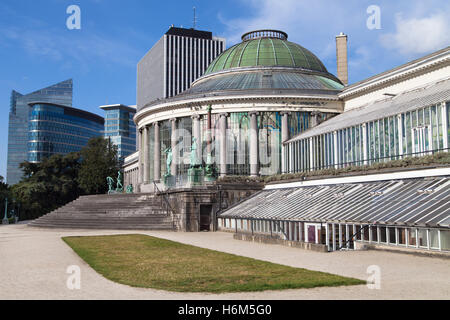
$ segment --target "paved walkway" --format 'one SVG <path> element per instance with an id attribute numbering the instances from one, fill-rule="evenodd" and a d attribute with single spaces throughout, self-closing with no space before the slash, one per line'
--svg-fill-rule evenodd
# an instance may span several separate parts
<path id="1" fill-rule="evenodd" d="M 276 245 L 259 244 L 235 240 L 230 233 L 197 233 L 98 231 L 52 230 L 31 228 L 24 225 L 0 226 L 0 299 L 192 299 L 419 299 L 450 299 L 450 264 L 449 260 L 394 253 L 372 251 L 320 253 Z M 134 288 L 109 281 L 98 274 L 82 260 L 61 240 L 62 236 L 119 234 L 141 233 L 216 250 L 292 266 L 333 273 L 363 279 L 368 279 L 367 266 L 378 265 L 381 271 L 381 289 L 368 289 L 366 285 L 346 287 L 303 289 L 249 293 L 219 294 L 174 293 L 150 289 Z M 72 265 L 78 265 L 81 269 L 81 290 L 69 290 L 66 285 L 67 278 L 66 269 Z"/>

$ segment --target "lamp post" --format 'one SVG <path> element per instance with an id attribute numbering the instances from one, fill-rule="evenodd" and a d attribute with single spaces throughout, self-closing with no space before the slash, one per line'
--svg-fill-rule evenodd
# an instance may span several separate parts
<path id="1" fill-rule="evenodd" d="M 8 218 L 7 215 L 7 210 L 8 200 L 9 199 L 5 198 L 5 213 L 4 217 L 2 221 L 2 224 L 6 225 L 9 224 Z"/>

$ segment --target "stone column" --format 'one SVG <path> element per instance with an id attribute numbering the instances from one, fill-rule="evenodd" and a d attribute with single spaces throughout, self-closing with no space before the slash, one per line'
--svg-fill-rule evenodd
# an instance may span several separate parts
<path id="1" fill-rule="evenodd" d="M 176 118 L 173 118 L 169 121 L 171 121 L 171 143 L 172 157 L 171 170 L 170 174 L 173 176 L 177 176 L 177 165 L 179 161 L 178 157 L 179 153 L 178 147 L 177 145 L 178 139 Z"/>
<path id="2" fill-rule="evenodd" d="M 220 146 L 220 176 L 226 176 L 227 174 L 227 138 L 226 134 L 227 128 L 227 120 L 228 114 L 226 113 L 222 113 L 221 115 L 220 113 L 219 126 L 220 134 L 219 138 Z"/>
<path id="3" fill-rule="evenodd" d="M 447 106 L 445 102 L 442 102 L 442 117 L 441 115 L 442 122 L 443 142 L 443 148 L 445 152 L 449 152 L 448 147 L 449 149 L 448 132 L 448 127 L 449 125 L 447 121 Z"/>
<path id="4" fill-rule="evenodd" d="M 397 117 L 398 139 L 399 147 L 399 153 L 400 158 L 402 158 L 403 152 L 403 130 L 402 117 L 403 116 L 399 115 Z"/>
<path id="5" fill-rule="evenodd" d="M 138 138 L 139 152 L 138 159 L 138 183 L 139 185 L 143 183 L 143 165 L 142 167 L 143 161 L 143 155 L 144 151 L 143 150 L 141 141 L 142 137 L 142 131 L 140 128 L 138 131 Z"/>
<path id="6" fill-rule="evenodd" d="M 334 164 L 335 169 L 338 169 L 339 165 L 338 164 L 339 160 L 339 156 L 338 151 L 339 153 L 338 142 L 338 135 L 337 131 L 335 131 L 333 132 L 334 150 Z"/>
<path id="7" fill-rule="evenodd" d="M 281 143 L 282 141 L 281 150 L 281 159 L 282 173 L 287 173 L 288 168 L 287 167 L 285 149 L 284 142 L 286 142 L 289 138 L 289 118 L 290 112 L 281 112 L 282 120 L 282 125 L 281 132 L 282 136 Z"/>
<path id="8" fill-rule="evenodd" d="M 154 179 L 155 183 L 160 181 L 161 173 L 161 166 L 160 168 L 161 162 L 161 155 L 160 136 L 159 123 L 155 121 L 154 126 L 154 134 L 155 138 L 154 145 Z"/>
<path id="9" fill-rule="evenodd" d="M 201 160 L 202 150 L 201 152 L 202 145 L 201 141 L 200 124 L 200 117 L 198 114 L 191 116 L 192 120 L 192 138 L 196 138 L 197 148 L 196 152 L 197 152 L 196 158 L 198 159 L 200 165 L 202 163 Z"/>
<path id="10" fill-rule="evenodd" d="M 254 177 L 259 175 L 258 147 L 258 124 L 257 119 L 258 113 L 256 112 L 251 112 L 249 113 L 250 119 L 250 133 L 249 150 L 250 174 L 253 178 Z"/>
<path id="11" fill-rule="evenodd" d="M 148 185 L 149 181 L 149 138 L 149 127 L 147 126 L 146 125 L 143 131 L 143 144 L 142 148 L 143 152 L 144 153 L 142 158 L 143 160 L 143 183 Z"/>

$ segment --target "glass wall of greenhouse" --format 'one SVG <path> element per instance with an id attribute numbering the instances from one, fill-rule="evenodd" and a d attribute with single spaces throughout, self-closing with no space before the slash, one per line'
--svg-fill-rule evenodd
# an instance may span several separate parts
<path id="1" fill-rule="evenodd" d="M 450 129 L 448 125 L 450 116 L 450 101 L 420 108 L 391 116 L 385 117 L 329 132 L 302 139 L 297 139 L 287 143 L 285 150 L 285 156 L 287 160 L 287 172 L 292 173 L 332 168 L 340 169 L 348 166 L 359 166 L 395 160 L 410 156 L 422 156 L 448 150 L 448 142 L 450 138 Z"/>

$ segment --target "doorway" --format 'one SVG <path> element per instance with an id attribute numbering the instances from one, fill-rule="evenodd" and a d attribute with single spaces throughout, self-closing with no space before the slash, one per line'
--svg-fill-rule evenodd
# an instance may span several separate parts
<path id="1" fill-rule="evenodd" d="M 212 205 L 200 205 L 200 218 L 199 231 L 211 231 L 211 221 L 212 209 Z"/>

